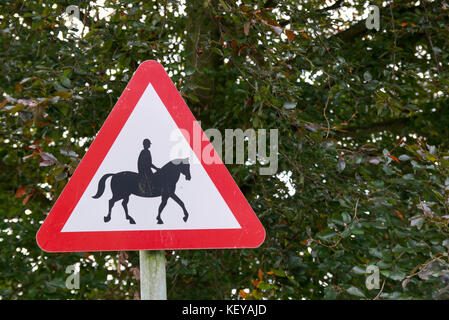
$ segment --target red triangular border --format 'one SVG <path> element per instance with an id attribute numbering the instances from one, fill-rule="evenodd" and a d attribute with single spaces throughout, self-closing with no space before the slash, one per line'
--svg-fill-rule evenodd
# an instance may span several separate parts
<path id="1" fill-rule="evenodd" d="M 41 249 L 51 252 L 137 250 L 183 249 L 228 248 L 251 248 L 260 246 L 265 238 L 265 230 L 223 163 L 217 164 L 207 164 L 203 162 L 200 152 L 211 143 L 207 140 L 202 142 L 201 148 L 193 148 L 193 141 L 187 140 L 228 206 L 240 225 L 242 229 L 180 230 L 111 231 L 87 232 L 60 232 L 125 124 L 150 82 L 157 93 L 178 127 L 185 130 L 193 137 L 193 125 L 196 120 L 161 64 L 155 61 L 145 61 L 138 68 L 92 143 L 90 147 L 36 235 L 37 242 Z"/>

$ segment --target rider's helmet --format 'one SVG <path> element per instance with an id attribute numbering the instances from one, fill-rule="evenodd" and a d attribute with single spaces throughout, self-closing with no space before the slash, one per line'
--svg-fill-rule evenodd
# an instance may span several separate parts
<path id="1" fill-rule="evenodd" d="M 151 144 L 151 141 L 148 139 L 144 139 L 143 141 L 143 145 L 145 149 L 146 149 L 150 148 Z"/>

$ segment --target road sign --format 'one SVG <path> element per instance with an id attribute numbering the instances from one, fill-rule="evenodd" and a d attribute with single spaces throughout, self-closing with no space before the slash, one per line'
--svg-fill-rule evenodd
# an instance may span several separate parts
<path id="1" fill-rule="evenodd" d="M 37 235 L 37 242 L 43 250 L 52 252 L 75 251 L 140 250 L 221 248 L 246 248 L 259 246 L 265 238 L 265 230 L 192 114 L 162 66 L 154 61 L 145 61 L 138 68 L 47 217 Z"/>

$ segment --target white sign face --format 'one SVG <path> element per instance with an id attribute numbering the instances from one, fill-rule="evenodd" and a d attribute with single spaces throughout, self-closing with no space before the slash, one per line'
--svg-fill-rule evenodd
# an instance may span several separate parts
<path id="1" fill-rule="evenodd" d="M 107 231 L 157 230 L 229 229 L 240 229 L 241 227 L 209 176 L 194 153 L 151 84 L 149 84 L 90 183 L 65 224 L 61 232 Z M 187 218 L 181 205 L 170 196 L 161 212 L 160 222 L 157 218 L 160 206 L 163 201 L 161 196 L 150 197 L 136 195 L 138 191 L 127 196 L 123 192 L 123 188 L 131 186 L 145 190 L 145 185 L 139 177 L 138 163 L 141 154 L 148 155 L 148 150 L 151 154 L 152 164 L 160 169 L 176 158 L 187 158 L 190 165 L 190 181 L 182 171 L 172 191 L 172 178 L 156 178 L 157 170 L 152 168 L 153 176 L 149 175 L 150 184 L 157 180 L 176 195 L 183 203 L 188 214 Z M 104 191 L 97 198 L 93 198 L 99 191 L 101 177 L 105 177 Z M 144 147 L 144 139 L 148 139 L 152 142 L 149 148 Z M 174 157 L 174 150 L 184 150 L 178 157 Z M 109 216 L 109 203 L 113 201 L 113 207 Z M 127 208 L 130 219 L 126 217 L 125 208 Z M 127 204 L 124 199 L 128 198 Z"/>

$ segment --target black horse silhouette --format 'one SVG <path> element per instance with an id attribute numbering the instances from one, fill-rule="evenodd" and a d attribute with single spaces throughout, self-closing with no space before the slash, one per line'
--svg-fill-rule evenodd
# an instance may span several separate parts
<path id="1" fill-rule="evenodd" d="M 181 172 L 185 176 L 186 180 L 191 180 L 190 170 L 190 166 L 187 158 L 172 160 L 166 164 L 152 176 L 151 181 L 144 181 L 145 177 L 135 172 L 125 171 L 114 174 L 106 174 L 100 179 L 96 195 L 92 198 L 97 199 L 101 197 L 105 189 L 105 183 L 108 178 L 112 176 L 111 183 L 111 190 L 113 195 L 109 202 L 109 210 L 108 215 L 104 217 L 104 222 L 109 222 L 111 219 L 111 211 L 116 201 L 123 200 L 122 205 L 125 212 L 126 218 L 131 224 L 135 224 L 134 220 L 128 213 L 128 209 L 127 205 L 131 194 L 142 197 L 162 197 L 162 201 L 158 209 L 157 224 L 163 224 L 161 217 L 161 213 L 166 206 L 168 198 L 172 198 L 183 209 L 184 215 L 183 219 L 186 223 L 189 215 L 182 200 L 175 194 L 176 185 L 180 177 Z"/>

